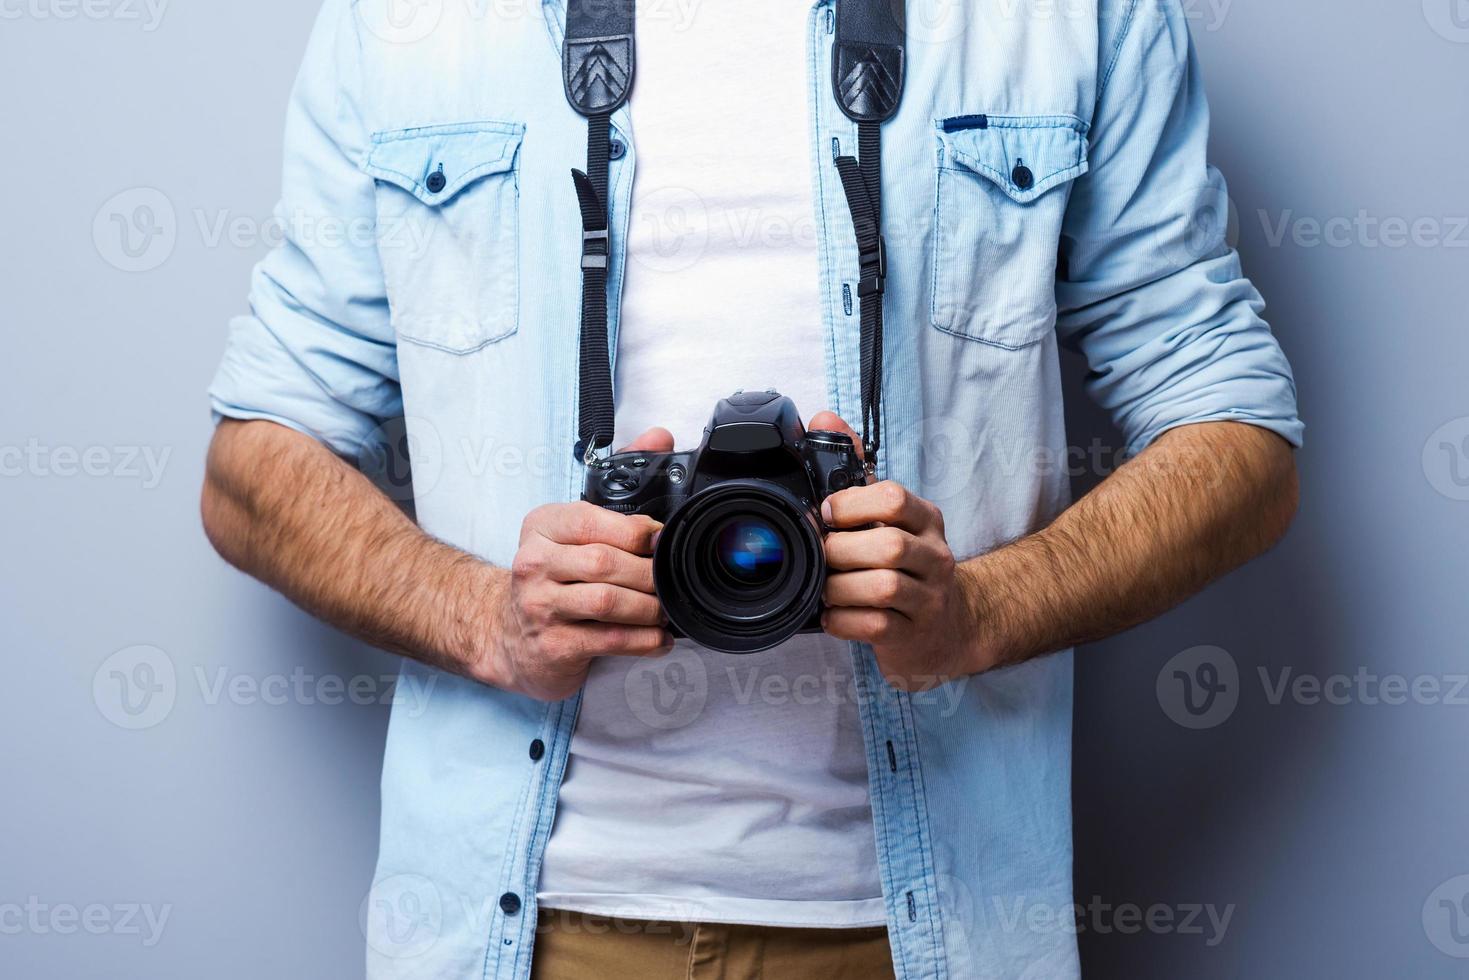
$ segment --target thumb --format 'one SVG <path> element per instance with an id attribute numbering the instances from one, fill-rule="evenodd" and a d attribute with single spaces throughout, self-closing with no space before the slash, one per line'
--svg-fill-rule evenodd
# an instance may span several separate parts
<path id="1" fill-rule="evenodd" d="M 635 451 L 650 452 L 671 452 L 675 449 L 674 437 L 670 431 L 662 427 L 652 427 L 641 434 L 619 452 Z"/>
<path id="2" fill-rule="evenodd" d="M 860 435 L 843 419 L 835 413 L 828 410 L 820 412 L 813 416 L 808 426 L 808 430 L 817 430 L 838 432 L 848 435 L 854 444 L 859 459 L 864 459 L 864 449 Z"/>

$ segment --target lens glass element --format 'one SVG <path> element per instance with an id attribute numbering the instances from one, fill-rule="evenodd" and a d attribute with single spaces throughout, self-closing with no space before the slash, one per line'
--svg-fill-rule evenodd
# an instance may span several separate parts
<path id="1" fill-rule="evenodd" d="M 673 627 L 683 636 L 712 649 L 736 653 L 749 653 L 770 649 L 810 625 L 818 612 L 826 572 L 819 518 L 812 503 L 779 484 L 756 479 L 721 480 L 694 494 L 668 517 L 653 554 L 654 583 Z"/>
<path id="2" fill-rule="evenodd" d="M 780 534 L 765 520 L 753 517 L 740 517 L 729 521 L 720 531 L 717 538 L 717 558 L 719 568 L 735 582 L 751 587 L 767 586 L 779 576 L 786 559 L 786 550 Z"/>

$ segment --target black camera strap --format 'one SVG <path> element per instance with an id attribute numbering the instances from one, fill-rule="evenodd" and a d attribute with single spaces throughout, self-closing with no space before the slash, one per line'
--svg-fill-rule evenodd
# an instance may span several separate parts
<path id="1" fill-rule="evenodd" d="M 610 116 L 630 97 L 635 63 L 635 0 L 568 0 L 563 60 L 564 85 L 569 103 L 588 120 L 587 171 L 572 170 L 583 225 L 578 452 L 585 461 L 612 443 L 614 428 L 614 404 L 607 334 L 609 239 L 608 190 Z M 832 55 L 832 88 L 843 113 L 858 124 L 858 156 L 838 156 L 836 163 L 851 214 L 859 255 L 860 355 L 863 444 L 869 469 L 875 469 L 880 446 L 883 355 L 882 307 L 886 274 L 886 245 L 881 231 L 880 126 L 896 112 L 904 88 L 904 0 L 836 0 L 836 33 Z"/>
<path id="2" fill-rule="evenodd" d="M 588 462 L 597 450 L 611 446 L 614 432 L 614 405 L 607 323 L 610 249 L 608 199 L 611 115 L 626 102 L 631 90 L 634 73 L 635 0 L 569 0 L 563 54 L 564 87 L 570 104 L 588 120 L 587 170 L 572 170 L 583 226 L 581 261 L 582 277 L 581 329 L 580 334 L 578 454 Z"/>
<path id="3" fill-rule="evenodd" d="M 863 446 L 869 472 L 875 471 L 881 440 L 881 408 L 883 365 L 883 301 L 887 268 L 885 239 L 881 231 L 881 125 L 896 112 L 903 90 L 905 13 L 903 0 L 837 0 L 836 33 L 832 56 L 832 81 L 834 94 L 844 113 L 858 124 L 858 156 L 842 155 L 835 161 L 849 207 L 859 255 L 860 356 Z"/>

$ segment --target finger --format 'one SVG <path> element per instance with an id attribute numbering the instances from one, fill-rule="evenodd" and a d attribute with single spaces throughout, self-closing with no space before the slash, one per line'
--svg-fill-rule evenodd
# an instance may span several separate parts
<path id="1" fill-rule="evenodd" d="M 647 516 L 618 514 L 584 501 L 548 508 L 543 521 L 535 527 L 539 533 L 557 543 L 571 545 L 605 544 L 631 554 L 651 555 L 653 540 L 662 525 Z"/>
<path id="2" fill-rule="evenodd" d="M 913 622 L 900 613 L 890 610 L 867 608 L 834 608 L 826 611 L 823 617 L 823 629 L 830 635 L 839 639 L 874 644 L 884 644 L 910 633 L 914 628 Z"/>
<path id="3" fill-rule="evenodd" d="M 826 580 L 823 596 L 828 607 L 878 608 L 896 610 L 914 620 L 929 608 L 929 592 L 918 579 L 901 571 L 881 569 L 869 569 L 830 575 Z"/>
<path id="4" fill-rule="evenodd" d="M 550 604 L 555 615 L 564 621 L 628 625 L 633 626 L 661 626 L 663 622 L 662 608 L 656 597 L 645 593 L 607 584 L 575 583 L 555 587 L 551 593 Z"/>
<path id="5" fill-rule="evenodd" d="M 810 421 L 808 429 L 813 430 L 832 431 L 844 433 L 850 437 L 856 449 L 859 459 L 864 459 L 864 447 L 860 435 L 841 417 L 835 413 L 828 410 L 817 413 Z"/>
<path id="6" fill-rule="evenodd" d="M 584 657 L 607 656 L 658 656 L 671 649 L 674 641 L 672 636 L 665 628 L 616 625 L 594 623 L 584 623 L 566 627 L 564 633 L 554 633 L 547 637 L 549 642 L 563 645 Z"/>
<path id="7" fill-rule="evenodd" d="M 905 571 L 922 578 L 929 578 L 943 572 L 950 561 L 946 547 L 942 548 L 933 539 L 920 537 L 898 527 L 882 527 L 867 530 L 834 532 L 826 536 L 824 545 L 828 566 L 836 571 L 855 571 L 865 569 L 896 569 Z"/>
<path id="8" fill-rule="evenodd" d="M 917 535 L 937 525 L 939 518 L 937 507 L 893 481 L 889 480 L 868 486 L 854 487 L 840 491 L 826 498 L 822 506 L 822 515 L 827 525 L 834 528 L 855 527 L 867 524 L 878 523 L 905 528 Z"/>
<path id="9" fill-rule="evenodd" d="M 607 545 L 598 543 L 578 546 L 550 545 L 544 564 L 546 576 L 555 581 L 569 583 L 604 583 L 651 594 L 655 591 L 651 560 Z"/>
<path id="10" fill-rule="evenodd" d="M 673 451 L 675 446 L 674 437 L 668 429 L 661 427 L 652 427 L 641 434 L 619 452 L 637 451 L 666 453 Z"/>

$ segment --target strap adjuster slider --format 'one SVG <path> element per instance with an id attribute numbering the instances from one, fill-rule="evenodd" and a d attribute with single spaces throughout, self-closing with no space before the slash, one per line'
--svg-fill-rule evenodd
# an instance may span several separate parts
<path id="1" fill-rule="evenodd" d="M 609 233 L 607 229 L 584 230 L 582 235 L 583 243 L 581 262 L 581 269 L 604 269 L 608 268 Z M 600 243 L 600 249 L 594 249 L 594 243 Z"/>
<path id="2" fill-rule="evenodd" d="M 858 297 L 882 294 L 885 290 L 885 281 L 887 270 L 887 261 L 884 235 L 879 234 L 875 250 L 861 253 L 859 259 L 862 276 L 858 285 Z"/>

